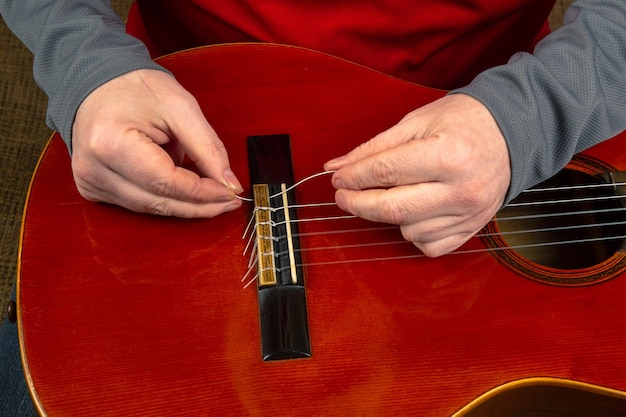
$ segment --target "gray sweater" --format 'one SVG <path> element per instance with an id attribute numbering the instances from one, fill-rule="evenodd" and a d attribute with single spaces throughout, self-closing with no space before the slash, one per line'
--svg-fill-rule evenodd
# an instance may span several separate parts
<path id="1" fill-rule="evenodd" d="M 483 72 L 469 85 L 451 92 L 469 94 L 484 103 L 494 116 L 506 139 L 510 154 L 512 175 L 507 201 L 526 189 L 558 172 L 575 154 L 626 129 L 626 0 L 577 0 L 566 13 L 563 26 L 544 39 L 537 47 L 533 55 L 522 53 L 513 56 L 509 63 Z M 163 69 L 151 60 L 143 44 L 125 33 L 124 26 L 105 0 L 38 0 L 0 0 L 0 12 L 6 23 L 34 54 L 34 78 L 48 96 L 47 124 L 61 133 L 71 153 L 72 126 L 77 109 L 85 97 L 101 84 L 127 72 L 141 68 Z"/>

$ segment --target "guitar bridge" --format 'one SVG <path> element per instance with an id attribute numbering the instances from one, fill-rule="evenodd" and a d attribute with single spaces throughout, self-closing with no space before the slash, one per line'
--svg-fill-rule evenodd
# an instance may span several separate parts
<path id="1" fill-rule="evenodd" d="M 271 135 L 248 137 L 248 153 L 251 181 L 253 185 L 258 279 L 257 283 L 263 361 L 267 361 L 310 357 L 311 353 L 308 325 L 304 279 L 296 221 L 297 217 L 294 207 L 295 199 L 292 191 L 288 191 L 288 187 L 294 183 L 289 135 Z"/>

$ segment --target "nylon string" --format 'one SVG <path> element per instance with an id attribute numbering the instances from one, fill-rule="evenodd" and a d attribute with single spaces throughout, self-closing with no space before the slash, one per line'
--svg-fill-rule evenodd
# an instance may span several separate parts
<path id="1" fill-rule="evenodd" d="M 255 240 L 254 213 L 258 210 L 278 211 L 279 209 L 271 207 L 255 207 L 241 239 L 247 239 L 243 255 L 247 254 L 251 249 L 247 272 L 241 277 L 241 282 L 245 282 L 244 289 L 256 281 L 260 272 L 252 273 L 256 270 L 257 248 Z M 495 251 L 523 249 L 528 248 L 626 239 L 626 235 L 618 235 L 591 238 L 573 239 L 549 242 L 533 243 L 494 248 L 464 249 L 453 251 L 448 255 L 468 254 Z M 605 227 L 625 225 L 626 221 L 612 221 L 600 223 L 549 227 L 523 230 L 505 231 L 494 233 L 477 233 L 474 237 L 492 237 L 531 233 L 563 231 L 581 229 L 589 227 Z M 550 217 L 557 217 L 618 212 L 626 212 L 625 207 L 570 211 L 558 213 L 545 213 L 494 218 L 489 223 L 517 220 L 529 220 Z M 552 204 L 573 203 L 622 199 L 626 197 L 621 195 L 608 196 L 572 198 L 540 201 L 517 203 L 511 203 L 504 207 L 525 207 Z M 422 258 L 426 256 L 420 253 L 409 255 L 318 262 L 296 265 L 300 267 L 340 264 Z M 345 245 L 309 248 L 300 248 L 295 252 L 350 249 L 386 245 L 412 245 L 412 243 L 403 239 L 393 241 L 373 242 Z M 367 228 L 340 229 L 308 233 L 293 233 L 293 237 L 315 236 L 333 234 L 358 233 L 398 229 L 400 226 L 378 226 Z M 522 193 L 533 193 L 590 189 L 625 186 L 625 182 L 613 183 L 537 188 L 526 190 Z M 357 219 L 354 215 L 347 214 L 332 216 L 304 218 L 299 218 L 290 222 L 310 222 L 333 221 Z M 323 171 L 304 178 L 293 185 L 269 197 L 270 199 L 279 197 L 310 180 L 334 173 L 334 171 Z M 319 202 L 304 204 L 294 204 L 280 209 L 301 209 L 336 206 L 336 202 Z M 253 198 L 237 196 L 241 200 L 247 202 L 254 202 Z M 286 223 L 269 221 L 270 226 L 276 226 Z M 282 237 L 272 237 L 277 242 Z M 277 268 L 278 272 L 289 267 Z M 284 253 L 276 253 L 276 257 Z"/>

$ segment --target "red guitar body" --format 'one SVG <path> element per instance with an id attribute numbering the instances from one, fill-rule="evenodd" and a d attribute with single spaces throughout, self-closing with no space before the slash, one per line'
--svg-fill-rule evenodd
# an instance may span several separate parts
<path id="1" fill-rule="evenodd" d="M 541 283 L 520 274 L 486 251 L 440 257 L 341 263 L 355 255 L 377 258 L 418 253 L 411 244 L 321 250 L 386 235 L 387 231 L 345 234 L 313 234 L 335 226 L 314 222 L 302 224 L 307 300 L 312 356 L 304 359 L 264 362 L 261 357 L 258 304 L 255 285 L 244 289 L 240 281 L 249 267 L 242 237 L 250 217 L 252 206 L 212 219 L 186 220 L 138 214 L 116 207 L 84 201 L 75 190 L 65 146 L 57 135 L 51 141 L 34 176 L 24 217 L 18 282 L 18 323 L 26 376 L 40 414 L 50 416 L 398 416 L 626 416 L 626 279 L 621 273 L 598 284 L 566 287 Z M 234 169 L 248 191 L 246 137 L 287 132 L 290 136 L 295 180 L 321 171 L 324 161 L 342 154 L 394 124 L 408 112 L 445 94 L 392 78 L 347 62 L 311 51 L 274 45 L 236 45 L 201 48 L 160 59 L 196 97 L 207 117 L 226 145 Z M 620 170 L 626 170 L 626 136 L 621 135 L 585 153 Z M 299 203 L 333 200 L 329 177 L 321 177 L 295 189 Z M 300 211 L 300 217 L 323 215 L 321 210 Z M 485 248 L 484 242 L 476 237 L 466 247 Z"/>

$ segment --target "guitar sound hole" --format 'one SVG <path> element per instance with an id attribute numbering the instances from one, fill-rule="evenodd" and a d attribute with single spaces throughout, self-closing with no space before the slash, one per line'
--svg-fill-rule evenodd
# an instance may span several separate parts
<path id="1" fill-rule="evenodd" d="M 523 193 L 497 215 L 498 227 L 507 246 L 512 247 L 523 257 L 545 267 L 564 270 L 572 270 L 592 267 L 608 260 L 619 250 L 623 242 L 622 236 L 626 235 L 626 218 L 622 201 L 614 186 L 609 185 L 600 178 L 580 171 L 566 169 L 547 181 L 535 187 L 533 191 Z"/>
<path id="2" fill-rule="evenodd" d="M 595 284 L 614 278 L 626 271 L 626 252 L 624 244 L 626 233 L 626 217 L 625 192 L 626 172 L 621 172 L 599 160 L 579 153 L 566 168 L 552 178 L 523 193 L 499 212 L 494 221 L 488 224 L 481 235 L 484 243 L 501 263 L 524 277 L 540 282 L 560 286 L 581 286 Z"/>

